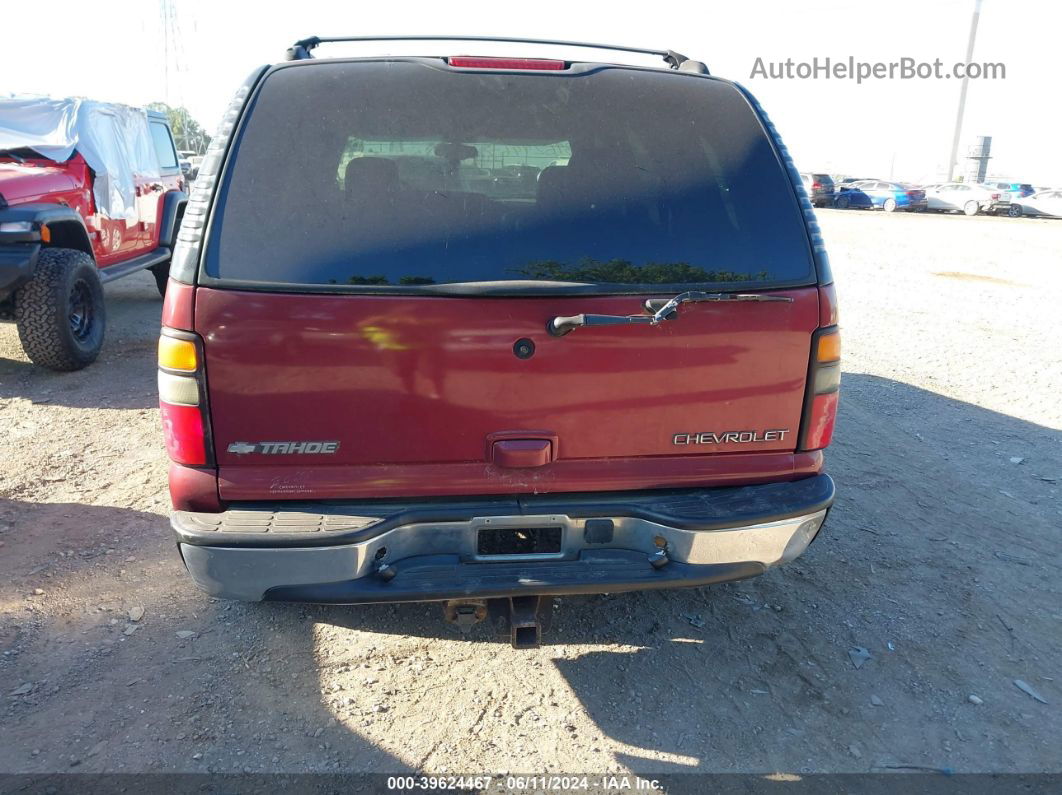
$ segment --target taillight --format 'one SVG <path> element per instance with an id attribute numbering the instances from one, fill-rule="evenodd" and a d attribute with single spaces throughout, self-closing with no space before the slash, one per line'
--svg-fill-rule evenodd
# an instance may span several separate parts
<path id="1" fill-rule="evenodd" d="M 560 60 L 464 56 L 451 56 L 448 60 L 450 66 L 466 68 L 478 68 L 508 70 L 565 70 L 565 62 Z"/>
<path id="2" fill-rule="evenodd" d="M 201 339 L 193 333 L 163 327 L 158 349 L 158 381 L 163 432 L 168 455 L 173 462 L 189 466 L 205 466 L 213 464 L 206 407 L 205 382 L 203 376 Z"/>
<path id="3" fill-rule="evenodd" d="M 822 187 L 822 183 L 818 181 L 816 181 L 812 183 L 812 188 L 815 189 L 821 189 Z"/>
<path id="4" fill-rule="evenodd" d="M 1001 197 L 999 193 L 995 193 L 991 194 L 991 200 L 997 200 Z"/>
<path id="5" fill-rule="evenodd" d="M 837 410 L 840 379 L 840 335 L 836 325 L 818 329 L 813 335 L 806 397 L 800 437 L 800 449 L 806 451 L 823 449 L 831 443 Z"/>

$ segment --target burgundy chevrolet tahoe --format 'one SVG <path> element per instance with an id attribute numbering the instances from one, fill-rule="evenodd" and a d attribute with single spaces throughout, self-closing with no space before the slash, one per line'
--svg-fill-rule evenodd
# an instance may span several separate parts
<path id="1" fill-rule="evenodd" d="M 837 308 L 827 256 L 800 178 L 764 111 L 743 88 L 668 50 L 669 69 L 579 61 L 455 56 L 311 59 L 312 38 L 289 50 L 289 62 L 258 69 L 237 94 L 199 171 L 171 266 L 159 351 L 159 383 L 178 546 L 192 579 L 211 595 L 236 599 L 345 603 L 439 601 L 462 628 L 494 614 L 520 647 L 537 644 L 539 597 L 704 585 L 752 577 L 800 555 L 819 532 L 835 494 L 822 457 L 832 435 L 839 387 Z"/>

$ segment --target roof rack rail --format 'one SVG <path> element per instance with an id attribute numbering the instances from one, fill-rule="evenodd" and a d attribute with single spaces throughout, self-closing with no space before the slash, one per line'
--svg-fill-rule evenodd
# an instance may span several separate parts
<path id="1" fill-rule="evenodd" d="M 311 51 L 323 43 L 355 42 L 404 41 L 459 41 L 508 43 L 569 46 L 653 55 L 659 56 L 674 69 L 680 69 L 685 62 L 702 66 L 699 62 L 693 62 L 685 56 L 671 50 L 662 50 L 572 41 L 512 37 L 419 35 L 405 36 L 394 35 L 390 36 L 358 36 L 324 37 L 313 36 L 298 41 L 286 52 L 286 61 L 312 59 Z M 702 73 L 707 73 L 706 67 Z"/>

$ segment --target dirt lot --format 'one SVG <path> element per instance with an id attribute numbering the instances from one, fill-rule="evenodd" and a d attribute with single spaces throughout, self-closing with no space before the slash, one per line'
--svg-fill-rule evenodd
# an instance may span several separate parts
<path id="1" fill-rule="evenodd" d="M 557 604 L 548 646 L 518 653 L 483 630 L 466 639 L 441 622 L 438 606 L 317 607 L 223 603 L 201 596 L 186 578 L 169 534 L 164 460 L 155 401 L 154 347 L 161 306 L 148 274 L 108 286 L 109 338 L 100 362 L 83 372 L 59 376 L 28 365 L 8 324 L 0 333 L 0 771 L 354 771 L 508 772 L 862 771 L 908 765 L 978 771 L 1062 771 L 1062 577 L 1062 400 L 1062 222 L 826 211 L 820 214 L 836 268 L 846 349 L 840 425 L 828 458 L 840 495 L 824 536 L 796 563 L 750 582 L 712 589 L 566 599 Z"/>

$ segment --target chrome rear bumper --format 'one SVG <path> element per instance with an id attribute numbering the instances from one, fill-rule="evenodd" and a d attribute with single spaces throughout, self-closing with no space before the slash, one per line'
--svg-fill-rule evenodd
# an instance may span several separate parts
<path id="1" fill-rule="evenodd" d="M 347 513 L 321 513 L 266 510 L 231 512 L 224 514 L 174 514 L 173 523 L 185 563 L 196 585 L 214 596 L 251 601 L 271 599 L 349 603 L 385 601 L 425 601 L 473 597 L 615 591 L 696 585 L 750 577 L 800 556 L 819 532 L 833 498 L 833 483 L 822 474 L 812 489 L 806 481 L 717 492 L 733 501 L 735 491 L 758 504 L 769 519 L 722 521 L 716 515 L 705 530 L 684 513 L 671 520 L 653 510 L 632 517 L 631 498 L 617 504 L 613 513 L 576 510 L 580 503 L 567 498 L 565 511 L 473 515 L 466 519 L 395 522 Z M 499 529 L 558 528 L 560 537 L 555 551 L 529 554 L 483 554 L 478 542 L 482 531 Z M 762 496 L 802 482 L 803 507 L 790 500 L 781 519 Z M 314 545 L 297 543 L 299 535 L 315 538 Z M 331 533 L 344 538 L 325 544 L 320 541 Z M 700 490 L 699 500 L 711 499 L 714 490 Z M 683 494 L 684 511 L 694 504 Z M 606 508 L 596 498 L 592 508 Z"/>

